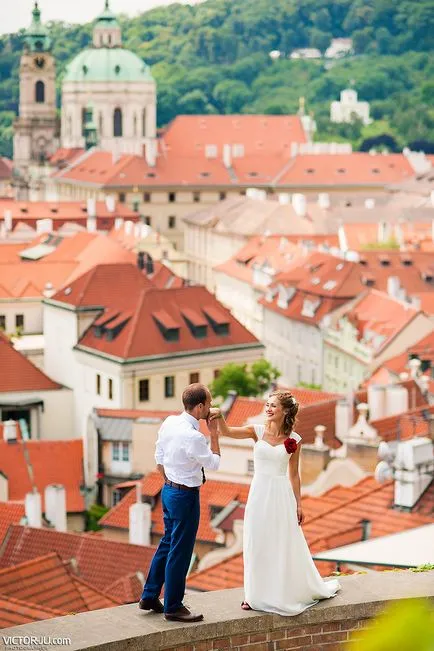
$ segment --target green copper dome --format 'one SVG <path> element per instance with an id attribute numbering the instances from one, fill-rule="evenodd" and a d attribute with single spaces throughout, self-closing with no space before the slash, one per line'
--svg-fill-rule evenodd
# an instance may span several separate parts
<path id="1" fill-rule="evenodd" d="M 41 11 L 36 0 L 32 14 L 32 22 L 30 26 L 26 31 L 25 39 L 25 43 L 28 49 L 32 52 L 46 52 L 50 50 L 52 42 L 47 29 L 41 22 Z"/>
<path id="2" fill-rule="evenodd" d="M 90 82 L 103 81 L 101 82 L 149 81 L 153 80 L 149 67 L 136 55 L 130 51 L 122 48 L 108 48 L 101 47 L 86 49 L 74 58 L 67 66 L 64 82 Z"/>

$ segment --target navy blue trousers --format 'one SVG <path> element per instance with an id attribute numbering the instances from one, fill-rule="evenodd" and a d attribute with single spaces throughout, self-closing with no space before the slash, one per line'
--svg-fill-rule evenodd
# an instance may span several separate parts
<path id="1" fill-rule="evenodd" d="M 162 492 L 162 501 L 165 529 L 164 534 L 154 555 L 142 595 L 142 599 L 159 597 L 164 583 L 164 612 L 169 613 L 174 612 L 181 607 L 185 591 L 186 576 L 190 565 L 200 518 L 199 489 L 188 491 L 164 485 Z"/>

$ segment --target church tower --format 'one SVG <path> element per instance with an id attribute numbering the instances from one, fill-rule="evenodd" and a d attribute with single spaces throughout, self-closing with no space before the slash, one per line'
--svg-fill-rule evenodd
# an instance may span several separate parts
<path id="1" fill-rule="evenodd" d="M 19 187 L 23 190 L 34 180 L 42 176 L 41 166 L 53 154 L 57 147 L 58 120 L 56 114 L 55 61 L 51 51 L 51 41 L 47 29 L 41 22 L 41 13 L 37 1 L 35 1 L 32 23 L 25 36 L 25 44 L 20 63 L 20 86 L 19 115 L 14 124 L 14 168 Z"/>

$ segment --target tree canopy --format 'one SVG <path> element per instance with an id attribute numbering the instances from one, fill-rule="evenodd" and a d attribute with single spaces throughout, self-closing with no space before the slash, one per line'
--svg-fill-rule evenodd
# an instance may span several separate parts
<path id="1" fill-rule="evenodd" d="M 433 78 L 434 74 L 434 4 L 432 0 L 260 0 L 207 0 L 196 5 L 175 4 L 150 10 L 134 18 L 120 17 L 124 46 L 137 53 L 151 66 L 158 85 L 158 125 L 163 126 L 180 113 L 294 113 L 297 109 L 299 96 L 305 97 L 309 111 L 314 111 L 318 124 L 317 139 L 328 140 L 350 139 L 356 148 L 370 136 L 389 135 L 402 147 L 410 142 L 434 142 Z M 0 37 L 0 155 L 11 155 L 12 120 L 18 105 L 18 64 L 23 45 L 23 32 Z M 358 125 L 334 125 L 329 122 L 329 105 L 352 80 L 361 98 L 372 103 L 372 116 L 383 123 L 384 131 L 373 134 Z M 72 26 L 57 22 L 50 25 L 56 59 L 59 89 L 66 62 L 91 43 L 92 25 Z M 340 60 L 289 60 L 288 56 L 295 48 L 314 47 L 324 51 L 331 38 L 352 37 L 356 55 Z M 273 49 L 281 52 L 280 58 L 274 60 L 268 55 Z"/>
<path id="2" fill-rule="evenodd" d="M 218 376 L 211 385 L 210 389 L 213 396 L 225 399 L 231 389 L 236 391 L 238 395 L 255 397 L 263 395 L 271 386 L 276 379 L 280 376 L 280 372 L 266 360 L 258 360 L 252 364 L 250 369 L 246 364 L 242 365 L 234 363 L 229 363 L 225 365 Z"/>

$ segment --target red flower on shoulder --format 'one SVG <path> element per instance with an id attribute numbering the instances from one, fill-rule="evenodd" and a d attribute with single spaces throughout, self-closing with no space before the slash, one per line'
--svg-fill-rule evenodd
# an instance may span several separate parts
<path id="1" fill-rule="evenodd" d="M 288 454 L 290 454 L 294 453 L 297 449 L 297 443 L 293 438 L 287 437 L 284 442 L 285 448 Z"/>

